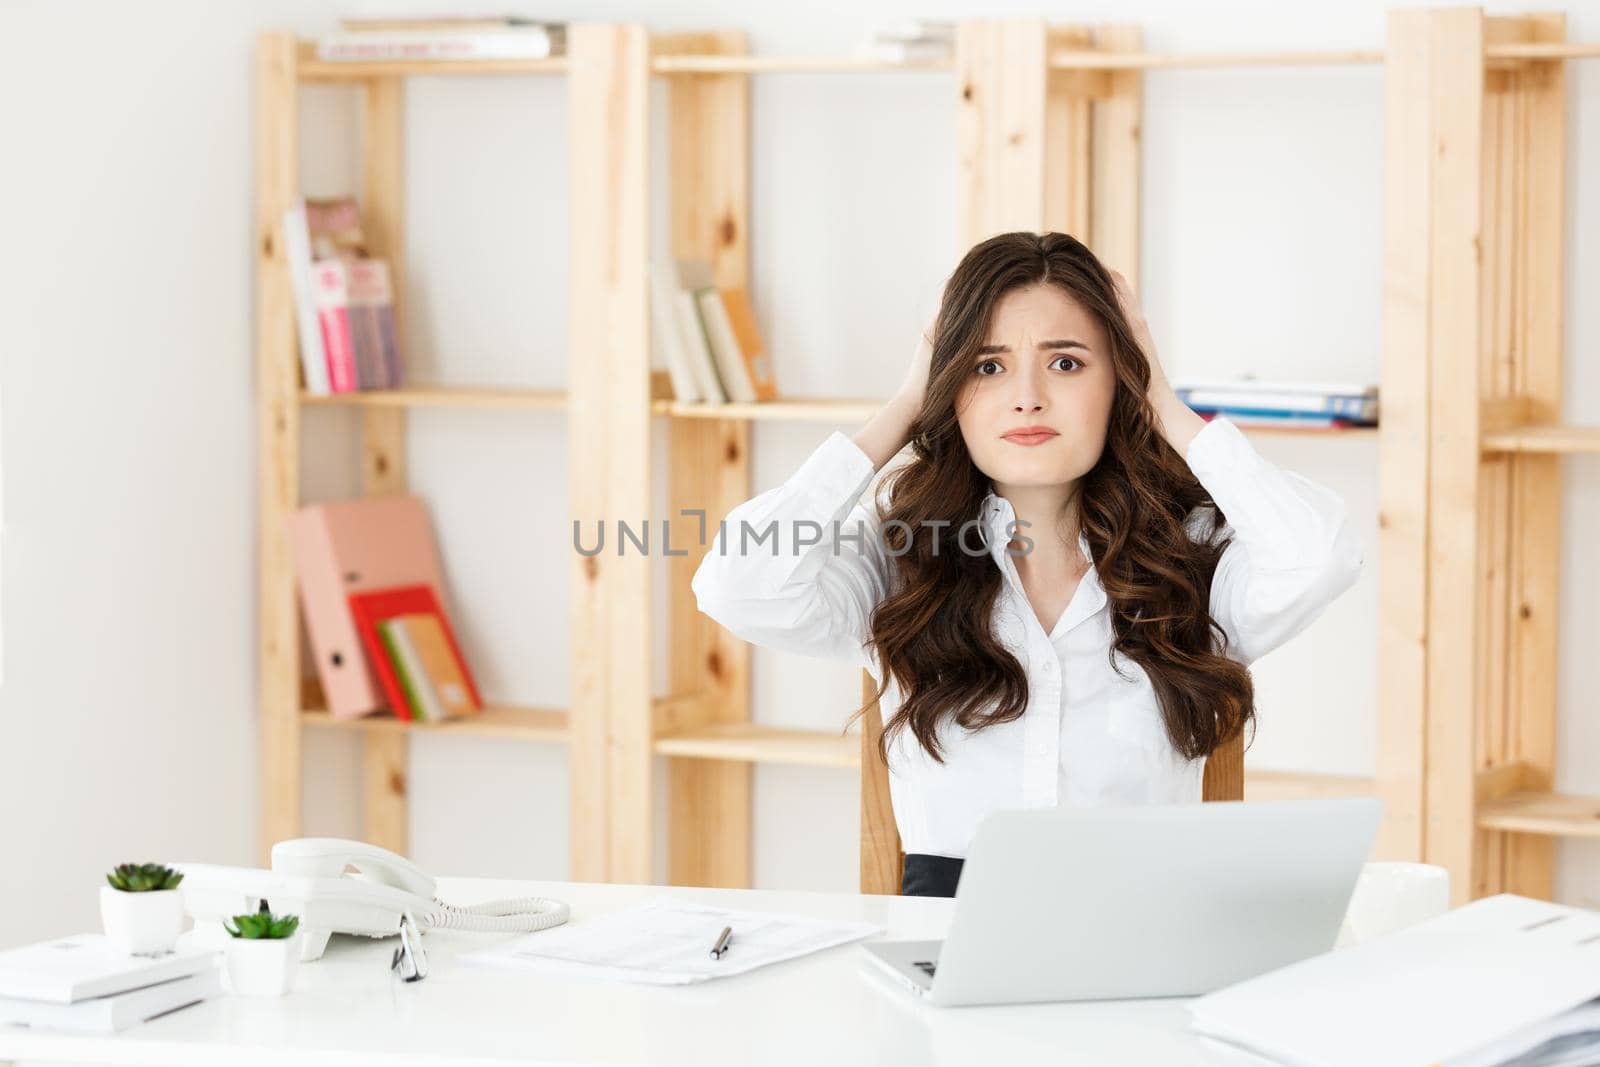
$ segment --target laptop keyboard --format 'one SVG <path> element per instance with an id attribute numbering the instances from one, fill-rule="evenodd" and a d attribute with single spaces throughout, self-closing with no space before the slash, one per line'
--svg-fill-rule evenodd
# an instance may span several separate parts
<path id="1" fill-rule="evenodd" d="M 936 966 L 936 961 L 913 961 L 913 965 L 920 969 L 926 974 L 931 977 L 935 974 Z"/>

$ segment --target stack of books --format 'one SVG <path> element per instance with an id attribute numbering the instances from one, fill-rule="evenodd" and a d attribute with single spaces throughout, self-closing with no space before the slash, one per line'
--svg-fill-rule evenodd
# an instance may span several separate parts
<path id="1" fill-rule="evenodd" d="M 350 594 L 349 607 L 367 654 L 390 705 L 397 716 L 408 721 L 437 722 L 481 712 L 483 704 L 446 615 L 432 587 L 418 583 Z"/>
<path id="2" fill-rule="evenodd" d="M 651 299 L 655 344 L 669 373 L 674 395 L 678 401 L 720 404 L 731 402 L 752 403 L 777 399 L 773 370 L 745 287 L 717 287 L 710 262 L 699 260 L 660 261 L 651 271 Z"/>
<path id="3" fill-rule="evenodd" d="M 857 56 L 862 59 L 904 64 L 933 63 L 951 60 L 954 56 L 955 38 L 955 23 L 950 20 L 905 18 L 884 22 L 872 30 L 867 39 L 857 47 Z"/>
<path id="4" fill-rule="evenodd" d="M 317 42 L 318 58 L 332 61 L 424 61 L 522 59 L 541 59 L 565 53 L 566 23 L 537 20 L 519 15 L 491 15 L 478 17 L 443 16 L 431 17 L 349 18 L 341 21 L 341 31 L 323 36 Z"/>
<path id="5" fill-rule="evenodd" d="M 73 1032 L 108 1033 L 122 1030 L 158 1015 L 205 1000 L 221 992 L 221 954 L 215 949 L 181 949 L 157 956 L 130 955 L 113 946 L 103 934 L 81 934 L 0 951 L 0 1024 Z"/>
<path id="6" fill-rule="evenodd" d="M 1239 380 L 1176 380 L 1172 383 L 1175 394 L 1189 407 L 1206 419 L 1221 415 L 1242 426 L 1264 426 L 1293 429 L 1332 429 L 1376 426 L 1378 419 L 1378 387 L 1344 383 L 1313 383 L 1271 382 L 1243 379 Z"/>
<path id="7" fill-rule="evenodd" d="M 403 377 L 394 313 L 394 295 L 388 261 L 368 254 L 359 208 L 353 196 L 327 199 L 299 199 L 287 210 L 284 222 L 286 253 L 296 305 L 303 382 L 308 393 L 319 395 L 400 387 Z"/>

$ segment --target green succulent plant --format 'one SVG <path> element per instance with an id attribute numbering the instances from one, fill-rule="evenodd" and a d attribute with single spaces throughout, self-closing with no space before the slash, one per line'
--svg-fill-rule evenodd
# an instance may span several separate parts
<path id="1" fill-rule="evenodd" d="M 164 865 L 151 863 L 143 864 L 124 864 L 117 865 L 105 878 L 112 887 L 125 892 L 141 892 L 167 890 L 177 887 L 183 878 L 182 874 Z"/>
<path id="2" fill-rule="evenodd" d="M 263 906 L 263 910 L 253 914 L 242 914 L 231 917 L 232 926 L 227 920 L 223 924 L 228 933 L 235 938 L 260 939 L 285 939 L 291 936 L 298 926 L 299 917 L 291 914 L 274 915 Z"/>

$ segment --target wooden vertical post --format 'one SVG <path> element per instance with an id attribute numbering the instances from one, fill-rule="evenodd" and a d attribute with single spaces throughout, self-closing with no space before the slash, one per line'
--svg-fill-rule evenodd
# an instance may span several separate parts
<path id="1" fill-rule="evenodd" d="M 1138 70 L 1106 71 L 1105 93 L 1096 103 L 1093 139 L 1093 197 L 1091 207 L 1090 246 L 1104 263 L 1122 273 L 1137 292 L 1141 277 L 1142 143 L 1143 73 Z M 1103 25 L 1096 30 L 1096 48 L 1110 52 L 1138 52 L 1143 46 L 1141 27 L 1131 24 Z"/>
<path id="2" fill-rule="evenodd" d="M 1105 72 L 1055 71 L 1046 67 L 1043 143 L 1044 201 L 1039 230 L 1068 233 L 1092 248 L 1093 166 L 1093 134 L 1095 119 L 1095 91 L 1106 86 Z M 1056 49 L 1088 50 L 1094 48 L 1094 30 L 1087 26 L 1053 26 L 1046 29 L 1046 63 L 1050 52 Z"/>
<path id="3" fill-rule="evenodd" d="M 1480 334 L 1484 80 L 1484 24 L 1478 8 L 1391 11 L 1386 69 L 1386 153 L 1384 411 L 1380 429 L 1380 532 L 1384 567 L 1380 614 L 1380 712 L 1379 783 L 1388 807 L 1379 853 L 1392 858 L 1421 858 L 1450 870 L 1454 902 L 1468 900 L 1476 881 L 1474 867 L 1476 736 L 1482 691 L 1472 660 L 1480 648 L 1479 506 L 1482 493 L 1478 438 L 1482 381 Z"/>
<path id="4" fill-rule="evenodd" d="M 1040 17 L 960 21 L 956 35 L 958 247 L 963 250 L 995 234 L 1018 230 L 1041 231 L 1046 219 L 1048 30 Z"/>
<path id="5" fill-rule="evenodd" d="M 648 198 L 650 51 L 648 32 L 640 25 L 586 23 L 569 27 L 570 228 L 569 273 L 569 511 L 590 547 L 603 530 L 605 547 L 597 554 L 572 556 L 571 879 L 647 883 L 653 881 L 650 629 L 651 558 L 618 536 L 623 522 L 638 536 L 650 518 L 650 340 L 646 270 L 649 253 Z"/>
<path id="6" fill-rule="evenodd" d="M 371 254 L 388 260 L 395 299 L 397 333 L 403 318 L 404 240 L 404 82 L 397 77 L 369 79 L 365 87 L 362 216 Z M 364 732 L 363 834 L 365 840 L 401 854 L 408 852 L 408 759 L 410 735 L 407 731 L 371 731 Z M 404 409 L 365 408 L 362 413 L 362 485 L 365 496 L 403 494 L 407 489 L 406 416 Z"/>
<path id="7" fill-rule="evenodd" d="M 700 699 L 680 706 L 674 727 L 750 721 L 750 646 L 700 613 L 690 584 L 720 519 L 750 495 L 750 422 L 742 420 L 669 419 L 670 461 L 668 514 L 674 533 L 670 570 L 671 693 L 700 695 Z M 719 286 L 749 286 L 749 83 L 744 73 L 675 76 L 669 89 L 670 247 L 672 257 L 707 260 Z M 679 885 L 747 887 L 751 884 L 751 765 L 744 761 L 673 758 L 669 760 L 668 882 Z M 662 35 L 652 41 L 653 54 L 745 55 L 747 46 L 743 32 Z M 682 513 L 687 510 L 704 512 L 703 521 Z"/>
<path id="8" fill-rule="evenodd" d="M 1375 852 L 1380 858 L 1421 860 L 1424 850 L 1424 775 L 1427 681 L 1427 647 L 1429 419 L 1428 398 L 1431 334 L 1430 283 L 1433 260 L 1429 208 L 1434 194 L 1435 84 L 1432 13 L 1422 11 L 1390 13 L 1385 54 L 1385 184 L 1383 344 L 1381 391 L 1384 403 L 1379 433 L 1379 555 L 1382 562 L 1378 624 L 1378 702 L 1377 787 L 1386 809 Z"/>
<path id="9" fill-rule="evenodd" d="M 300 679 L 298 615 L 287 522 L 299 498 L 299 383 L 294 310 L 283 237 L 283 218 L 298 189 L 298 160 L 296 39 L 288 33 L 265 33 L 258 39 L 256 62 L 256 398 L 258 415 L 259 669 L 258 685 L 261 756 L 259 863 L 269 865 L 272 843 L 301 835 L 301 792 Z"/>
<path id="10" fill-rule="evenodd" d="M 1565 64 L 1556 61 L 1494 71 L 1487 78 L 1484 141 L 1484 388 L 1491 408 L 1507 408 L 1534 422 L 1560 420 L 1565 233 Z M 1503 453 L 1485 458 L 1480 524 L 1485 622 L 1479 676 L 1483 691 L 1479 717 L 1480 771 L 1517 766 L 1516 788 L 1549 791 L 1553 785 L 1555 756 L 1557 567 L 1560 533 L 1559 456 Z M 1553 892 L 1554 839 L 1549 836 L 1478 831 L 1474 897 L 1505 891 L 1547 899 Z M 1512 16 L 1485 20 L 1487 44 L 1553 42 L 1566 39 L 1563 14 Z"/>

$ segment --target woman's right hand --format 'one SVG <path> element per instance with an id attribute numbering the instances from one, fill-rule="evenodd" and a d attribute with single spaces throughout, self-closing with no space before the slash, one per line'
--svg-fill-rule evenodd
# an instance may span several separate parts
<path id="1" fill-rule="evenodd" d="M 899 391 L 898 398 L 914 411 L 920 410 L 925 396 L 931 366 L 932 340 L 938 317 L 937 308 L 922 332 L 908 371 Z"/>
<path id="2" fill-rule="evenodd" d="M 938 314 L 937 309 L 923 330 L 900 390 L 853 437 L 854 442 L 873 460 L 875 470 L 879 469 L 905 446 L 909 439 L 910 427 L 920 412 L 924 401 L 931 365 L 932 341 Z"/>

